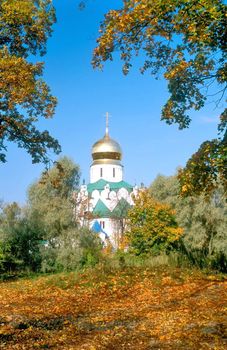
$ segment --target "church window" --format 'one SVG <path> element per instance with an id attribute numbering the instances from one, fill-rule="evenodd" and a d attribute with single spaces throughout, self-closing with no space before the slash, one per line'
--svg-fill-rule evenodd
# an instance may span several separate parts
<path id="1" fill-rule="evenodd" d="M 100 168 L 100 177 L 103 177 L 103 168 Z"/>
<path id="2" fill-rule="evenodd" d="M 105 221 L 100 221 L 100 225 L 102 229 L 105 229 Z"/>
<path id="3" fill-rule="evenodd" d="M 115 173 L 115 168 L 113 168 L 113 175 L 114 179 L 116 174 Z"/>

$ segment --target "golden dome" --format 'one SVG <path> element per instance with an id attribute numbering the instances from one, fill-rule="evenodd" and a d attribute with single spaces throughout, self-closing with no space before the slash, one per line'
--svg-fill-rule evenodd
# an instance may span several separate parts
<path id="1" fill-rule="evenodd" d="M 122 158 L 122 151 L 120 145 L 114 140 L 109 137 L 108 133 L 106 133 L 106 135 L 100 140 L 99 140 L 93 145 L 92 150 L 92 157 L 94 162 L 97 163 L 119 163 L 119 162 Z"/>

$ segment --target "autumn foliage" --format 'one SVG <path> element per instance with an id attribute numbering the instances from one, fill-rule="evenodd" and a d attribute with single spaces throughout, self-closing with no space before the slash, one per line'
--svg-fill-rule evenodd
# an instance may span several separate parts
<path id="1" fill-rule="evenodd" d="M 204 350 L 213 349 L 226 350 L 226 334 L 225 311 L 227 284 L 224 278 L 216 276 L 207 276 L 197 272 L 190 272 L 178 269 L 162 268 L 149 269 L 145 268 L 118 269 L 105 271 L 104 267 L 79 273 L 53 275 L 30 280 L 21 280 L 16 282 L 0 283 L 0 348 L 6 350 L 62 349 L 66 350 L 125 349 L 143 350 L 154 349 L 186 349 L 191 350 L 200 349 Z"/>
<path id="2" fill-rule="evenodd" d="M 100 27 L 99 36 L 97 40 L 97 46 L 94 50 L 92 63 L 94 67 L 102 68 L 105 61 L 114 59 L 115 55 L 119 54 L 123 62 L 123 73 L 127 75 L 133 64 L 135 56 L 142 54 L 140 73 L 148 71 L 158 79 L 162 76 L 167 80 L 169 96 L 160 113 L 162 119 L 168 124 L 177 123 L 180 129 L 189 127 L 191 120 L 190 110 L 198 111 L 209 101 L 219 107 L 226 92 L 226 5 L 224 1 L 218 0 L 199 0 L 193 1 L 177 0 L 125 0 L 120 8 L 110 10 L 106 15 Z M 208 160 L 206 147 L 202 145 L 198 151 L 192 158 L 196 158 L 197 162 L 201 162 L 201 167 L 193 167 L 191 158 L 184 171 L 179 174 L 182 182 L 182 193 L 189 196 L 193 192 L 197 194 L 204 192 L 208 194 L 213 193 L 216 181 L 221 181 L 226 188 L 226 179 L 223 175 L 227 166 L 226 162 L 227 112 L 226 107 L 220 114 L 220 118 L 218 126 L 218 139 L 205 142 L 211 146 L 212 150 Z M 206 164 L 204 168 L 204 157 Z"/>
<path id="3" fill-rule="evenodd" d="M 52 26 L 55 21 L 55 12 L 50 0 L 35 1 L 19 0 L 14 0 L 8 1 L 4 0 L 0 2 L 0 110 L 0 162 L 5 162 L 8 141 L 16 143 L 18 147 L 26 149 L 32 159 L 33 163 L 42 162 L 48 163 L 49 159 L 47 152 L 50 149 L 59 154 L 61 149 L 58 141 L 51 136 L 47 130 L 43 131 L 38 130 L 36 123 L 41 117 L 50 118 L 53 116 L 57 101 L 55 97 L 51 94 L 50 89 L 42 78 L 44 65 L 44 62 L 34 62 L 36 55 L 43 56 L 46 51 L 46 42 L 52 31 Z"/>
<path id="4" fill-rule="evenodd" d="M 145 254 L 152 254 L 152 252 L 157 254 L 161 252 L 170 250 L 180 238 L 183 232 L 182 228 L 178 227 L 175 217 L 175 213 L 170 206 L 155 201 L 147 190 L 144 190 L 139 193 L 138 197 L 134 198 L 135 206 L 129 210 L 128 217 L 128 231 L 127 235 L 129 247 L 136 255 Z"/>
<path id="5" fill-rule="evenodd" d="M 216 139 L 217 140 L 207 141 L 202 144 L 197 152 L 188 160 L 185 168 L 179 170 L 178 176 L 181 186 L 181 192 L 182 196 L 197 195 L 201 193 L 201 188 L 203 188 L 203 191 L 206 195 L 214 192 L 218 187 L 220 183 L 221 183 L 225 192 L 227 193 L 227 143 Z"/>

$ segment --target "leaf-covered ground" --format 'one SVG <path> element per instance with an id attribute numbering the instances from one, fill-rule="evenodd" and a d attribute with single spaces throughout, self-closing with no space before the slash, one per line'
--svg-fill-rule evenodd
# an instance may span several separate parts
<path id="1" fill-rule="evenodd" d="M 94 349 L 195 349 L 215 349 L 219 350 L 227 348 L 226 320 L 227 280 L 216 276 L 207 276 L 197 272 L 191 272 L 178 269 L 146 269 L 135 268 L 106 273 L 101 270 L 91 270 L 81 274 L 76 273 L 62 274 L 12 282 L 0 283 L 0 349 L 12 350 L 33 349 Z"/>

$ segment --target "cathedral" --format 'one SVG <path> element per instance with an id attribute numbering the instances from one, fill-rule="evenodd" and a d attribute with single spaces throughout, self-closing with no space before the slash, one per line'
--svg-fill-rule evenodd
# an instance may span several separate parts
<path id="1" fill-rule="evenodd" d="M 125 228 L 125 217 L 128 210 L 133 204 L 133 196 L 136 196 L 138 192 L 137 186 L 133 186 L 124 181 L 124 168 L 122 164 L 122 151 L 119 143 L 111 138 L 109 134 L 109 117 L 107 112 L 106 119 L 106 129 L 104 137 L 93 144 L 92 151 L 92 163 L 90 167 L 90 182 L 81 186 L 76 198 L 76 215 L 79 221 L 82 226 L 87 226 L 92 230 L 98 233 L 105 245 L 109 242 L 115 249 L 119 246 L 122 235 Z"/>

